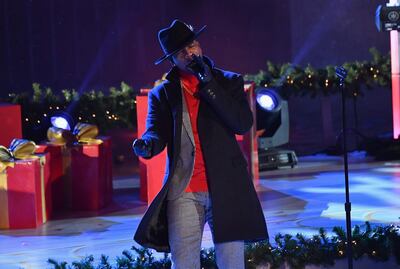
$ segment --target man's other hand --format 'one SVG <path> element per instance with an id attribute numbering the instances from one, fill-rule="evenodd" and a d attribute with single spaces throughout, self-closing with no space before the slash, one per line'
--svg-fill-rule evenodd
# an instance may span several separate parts
<path id="1" fill-rule="evenodd" d="M 203 60 L 202 56 L 198 56 L 194 54 L 192 56 L 193 60 L 185 67 L 198 78 L 200 82 L 205 83 L 206 83 L 210 82 L 212 78 L 212 74 L 210 69 L 208 65 Z"/>
<path id="2" fill-rule="evenodd" d="M 146 158 L 151 156 L 152 145 L 151 140 L 137 139 L 135 139 L 132 145 L 132 147 L 134 152 L 137 156 Z"/>

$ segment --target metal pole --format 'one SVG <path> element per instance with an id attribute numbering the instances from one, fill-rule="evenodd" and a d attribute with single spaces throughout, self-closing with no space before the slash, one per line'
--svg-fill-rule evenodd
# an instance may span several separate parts
<path id="1" fill-rule="evenodd" d="M 345 195 L 346 203 L 345 201 L 346 222 L 347 244 L 347 248 L 348 268 L 353 269 L 353 263 L 352 242 L 351 219 L 351 207 L 349 189 L 348 163 L 347 142 L 347 137 L 348 129 L 347 131 L 346 108 L 346 93 L 344 83 L 344 81 L 347 75 L 347 71 L 342 67 L 336 67 L 336 75 L 339 77 L 341 90 L 342 100 L 342 110 L 343 146 L 344 165 L 345 181 Z"/>
<path id="2" fill-rule="evenodd" d="M 342 92 L 342 117 L 343 139 L 343 148 L 344 162 L 345 184 L 345 194 L 346 200 L 345 204 L 346 220 L 347 244 L 347 248 L 348 268 L 351 269 L 353 268 L 352 251 L 352 242 L 351 219 L 351 207 L 349 191 L 348 163 L 347 140 L 347 130 L 346 109 L 346 105 L 345 88 L 341 82 Z"/>

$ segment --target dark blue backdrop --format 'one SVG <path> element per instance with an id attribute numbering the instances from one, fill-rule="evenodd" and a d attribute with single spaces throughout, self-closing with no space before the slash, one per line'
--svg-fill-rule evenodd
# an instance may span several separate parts
<path id="1" fill-rule="evenodd" d="M 275 62 L 296 62 L 303 64 L 310 62 L 318 66 L 340 63 L 344 61 L 369 58 L 368 47 L 375 46 L 384 52 L 388 51 L 389 38 L 387 34 L 377 33 L 374 24 L 374 12 L 377 5 L 386 1 L 344 0 L 322 1 L 306 0 L 260 0 L 200 1 L 172 0 L 166 1 L 142 0 L 0 0 L 0 85 L 2 97 L 10 90 L 21 91 L 30 89 L 33 81 L 56 89 L 69 88 L 105 88 L 112 85 L 117 85 L 123 80 L 137 88 L 150 84 L 159 77 L 168 67 L 168 63 L 157 67 L 153 65 L 154 60 L 162 55 L 155 35 L 159 29 L 168 25 L 173 18 L 180 18 L 198 27 L 208 24 L 207 32 L 200 38 L 206 53 L 212 57 L 219 66 L 243 73 L 256 72 L 264 67 L 267 60 Z"/>

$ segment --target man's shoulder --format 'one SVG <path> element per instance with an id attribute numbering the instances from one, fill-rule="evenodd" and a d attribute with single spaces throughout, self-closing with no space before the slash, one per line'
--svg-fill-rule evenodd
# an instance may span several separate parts
<path id="1" fill-rule="evenodd" d="M 241 74 L 231 71 L 225 70 L 219 68 L 215 68 L 216 73 L 220 75 L 221 76 L 222 76 L 227 79 L 236 79 L 242 76 L 241 75 Z"/>
<path id="2" fill-rule="evenodd" d="M 171 83 L 173 82 L 166 80 L 164 80 L 155 86 L 150 90 L 150 94 L 154 95 L 158 97 L 159 97 L 165 94 L 165 90 L 167 90 L 171 88 L 176 86 L 176 83 Z"/>
<path id="3" fill-rule="evenodd" d="M 225 70 L 218 68 L 214 68 L 215 72 L 221 77 L 228 80 L 234 80 L 239 79 L 243 76 L 241 74 L 231 71 Z"/>

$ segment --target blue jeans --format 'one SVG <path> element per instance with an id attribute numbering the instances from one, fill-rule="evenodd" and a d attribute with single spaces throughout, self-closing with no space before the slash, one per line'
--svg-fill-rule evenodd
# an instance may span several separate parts
<path id="1" fill-rule="evenodd" d="M 213 228 L 211 206 L 211 201 L 207 192 L 198 192 L 196 193 L 185 193 L 177 199 L 168 201 L 167 211 L 168 221 L 169 242 L 171 249 L 172 269 L 200 269 L 200 256 L 201 242 L 205 223 L 207 221 L 213 234 Z M 219 269 L 244 269 L 244 241 L 231 241 L 233 242 L 216 243 L 215 248 L 217 265 Z"/>

